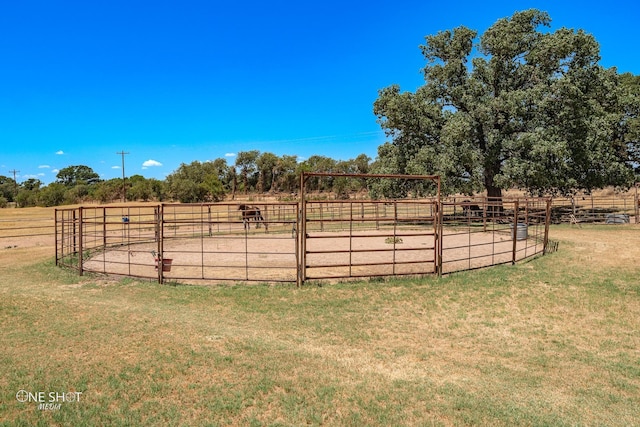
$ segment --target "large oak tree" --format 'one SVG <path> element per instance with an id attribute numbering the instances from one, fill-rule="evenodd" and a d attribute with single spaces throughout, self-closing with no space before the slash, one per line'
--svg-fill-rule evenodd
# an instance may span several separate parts
<path id="1" fill-rule="evenodd" d="M 605 69 L 599 65 L 599 46 L 593 37 L 581 30 L 560 29 L 552 32 L 539 29 L 550 26 L 550 19 L 547 13 L 532 9 L 515 13 L 512 17 L 498 20 L 479 38 L 477 32 L 463 26 L 426 37 L 426 44 L 420 46 L 427 63 L 423 71 L 426 83 L 414 92 L 402 92 L 396 84 L 381 90 L 373 108 L 380 123 L 392 140 L 379 148 L 376 172 L 439 174 L 443 176 L 445 191 L 471 193 L 485 188 L 489 197 L 501 197 L 503 189 L 515 186 L 537 193 L 567 193 L 580 189 L 589 190 L 609 185 L 628 186 L 633 180 L 629 142 L 622 125 L 624 120 L 623 91 L 616 69 Z"/>

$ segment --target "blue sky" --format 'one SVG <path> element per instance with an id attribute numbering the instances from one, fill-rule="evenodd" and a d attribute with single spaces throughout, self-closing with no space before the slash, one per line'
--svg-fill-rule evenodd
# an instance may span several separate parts
<path id="1" fill-rule="evenodd" d="M 535 8 L 550 12 L 553 28 L 580 28 L 595 36 L 601 47 L 601 65 L 640 75 L 638 55 L 640 32 L 636 31 L 640 10 L 637 1 L 598 2 L 572 1 L 363 1 L 165 1 L 107 0 L 85 1 L 5 1 L 0 11 L 0 140 L 0 175 L 13 177 L 12 170 L 18 170 L 17 182 L 34 177 L 46 183 L 54 181 L 57 170 L 70 165 L 90 165 L 104 180 L 122 176 L 120 151 L 126 151 L 124 172 L 162 179 L 182 164 L 224 157 L 233 165 L 237 151 L 257 150 L 306 158 L 314 154 L 349 160 L 364 152 L 374 159 L 385 138 L 371 110 L 379 89 L 395 83 L 412 92 L 423 83 L 420 70 L 425 64 L 418 48 L 426 35 L 463 25 L 482 32 L 499 18 L 511 16 L 514 11 Z"/>

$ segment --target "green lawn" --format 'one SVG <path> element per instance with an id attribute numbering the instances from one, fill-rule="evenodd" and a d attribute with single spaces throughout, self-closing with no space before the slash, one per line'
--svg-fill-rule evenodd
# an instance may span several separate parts
<path id="1" fill-rule="evenodd" d="M 552 238 L 560 241 L 559 252 L 521 264 L 417 280 L 375 281 L 302 287 L 255 285 L 197 287 L 77 276 L 40 259 L 30 260 L 26 249 L 23 263 L 2 266 L 0 273 L 0 318 L 2 351 L 0 355 L 0 425 L 305 425 L 615 425 L 640 425 L 640 270 L 638 259 L 640 229 L 636 226 L 571 229 L 567 226 L 552 229 Z M 36 393 L 80 393 L 79 400 L 60 402 L 59 409 L 40 410 L 38 401 L 19 402 L 16 395 L 20 390 Z M 631 245 L 636 253 L 619 252 Z"/>

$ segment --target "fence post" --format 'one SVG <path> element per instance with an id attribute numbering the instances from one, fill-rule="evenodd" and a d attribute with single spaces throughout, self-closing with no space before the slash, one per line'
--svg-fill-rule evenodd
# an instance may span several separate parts
<path id="1" fill-rule="evenodd" d="M 83 276 L 83 209 L 81 206 L 78 211 L 79 212 L 78 217 L 78 262 L 79 276 Z"/>
<path id="2" fill-rule="evenodd" d="M 551 199 L 547 199 L 545 223 L 544 235 L 543 246 L 543 255 L 547 253 L 549 231 L 551 219 Z"/>
<path id="3" fill-rule="evenodd" d="M 162 285 L 164 281 L 163 268 L 163 254 L 164 246 L 163 248 L 164 234 L 164 204 L 161 204 L 158 208 L 158 219 L 157 223 L 158 235 L 158 247 L 157 245 L 158 250 L 156 258 L 156 263 L 158 274 L 158 283 Z"/>
<path id="4" fill-rule="evenodd" d="M 488 210 L 490 206 L 489 199 L 485 197 L 482 202 L 483 207 L 482 211 L 483 221 L 483 232 L 487 232 L 487 216 Z M 496 212 L 493 209 L 492 207 L 492 212 Z M 468 213 L 471 213 L 470 209 Z"/>
<path id="5" fill-rule="evenodd" d="M 300 186 L 299 201 L 297 206 L 298 214 L 298 226 L 297 228 L 300 240 L 298 272 L 297 288 L 303 285 L 306 279 L 306 213 L 305 188 L 305 174 L 303 171 L 300 176 Z"/>
<path id="6" fill-rule="evenodd" d="M 59 261 L 58 252 L 58 210 L 56 207 L 54 210 L 54 234 L 55 254 L 55 265 L 58 266 L 58 259 Z"/>
<path id="7" fill-rule="evenodd" d="M 519 205 L 517 198 L 514 202 L 514 212 L 512 228 L 512 238 L 513 242 L 512 249 L 512 265 L 515 265 L 516 261 L 517 243 L 517 227 L 518 223 Z"/>
<path id="8" fill-rule="evenodd" d="M 638 199 L 638 184 L 637 181 L 635 186 L 636 188 L 636 193 L 634 198 L 635 202 L 635 208 L 636 220 L 636 224 L 640 224 L 640 219 L 638 218 L 638 214 L 640 214 L 640 199 Z"/>
<path id="9" fill-rule="evenodd" d="M 106 207 L 102 207 L 103 215 L 102 221 L 103 229 L 103 250 L 106 250 L 107 244 L 107 222 Z"/>
<path id="10" fill-rule="evenodd" d="M 439 278 L 442 276 L 443 254 L 443 202 L 439 197 L 436 203 L 436 210 L 435 223 L 434 225 L 436 233 L 435 246 L 436 244 L 436 272 Z"/>

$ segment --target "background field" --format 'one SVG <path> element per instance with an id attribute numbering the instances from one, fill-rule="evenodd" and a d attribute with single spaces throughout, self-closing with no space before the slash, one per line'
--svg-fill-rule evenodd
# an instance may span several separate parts
<path id="1" fill-rule="evenodd" d="M 2 351 L 0 355 L 0 419 L 3 425 L 463 425 L 637 425 L 640 414 L 640 226 L 623 226 L 553 226 L 550 237 L 560 242 L 560 251 L 526 263 L 419 280 L 372 281 L 319 286 L 267 285 L 198 287 L 80 276 L 54 267 L 52 247 L 46 243 L 0 249 L 0 318 Z M 59 410 L 43 411 L 33 402 L 21 403 L 15 398 L 18 391 L 82 392 L 81 402 L 64 402 Z"/>

